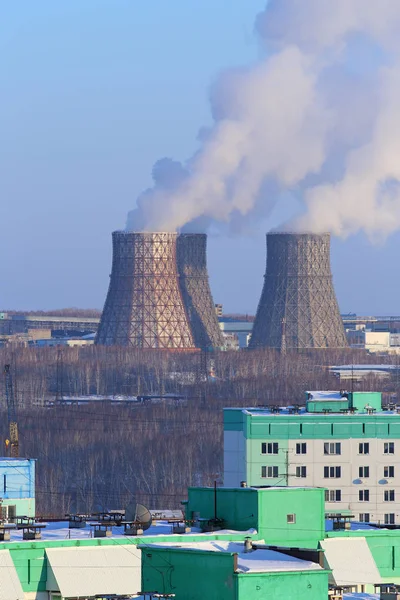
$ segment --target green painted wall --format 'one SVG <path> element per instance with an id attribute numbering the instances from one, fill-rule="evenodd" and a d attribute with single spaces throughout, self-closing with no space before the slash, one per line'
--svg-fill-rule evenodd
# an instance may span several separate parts
<path id="1" fill-rule="evenodd" d="M 292 440 L 323 439 L 327 440 L 331 439 L 366 438 L 377 437 L 383 439 L 398 439 L 400 435 L 400 414 L 344 414 L 323 414 L 303 413 L 298 415 L 280 414 L 271 414 L 264 411 L 251 410 L 253 414 L 248 414 L 242 409 L 224 409 L 224 427 L 235 427 L 237 431 L 242 429 L 246 438 L 267 441 Z M 242 426 L 238 427 L 240 419 Z"/>
<path id="2" fill-rule="evenodd" d="M 237 574 L 238 586 L 238 596 L 239 600 L 262 600 L 266 599 L 299 600 L 326 600 L 328 597 L 328 571 L 302 571 L 293 573 L 255 573 Z"/>
<path id="3" fill-rule="evenodd" d="M 285 546 L 297 546 L 307 548 L 317 548 L 319 541 L 325 537 L 325 511 L 324 488 L 276 488 L 259 490 L 259 505 L 258 509 L 259 517 L 258 530 L 260 538 L 265 540 L 266 544 Z M 287 523 L 287 517 L 290 513 L 295 515 L 295 523 Z"/>
<path id="4" fill-rule="evenodd" d="M 245 600 L 272 598 L 281 598 L 287 600 L 325 600 L 328 596 L 328 571 L 267 572 L 261 573 L 234 573 L 234 557 L 233 553 L 210 552 L 180 548 L 150 548 L 142 550 L 142 590 L 147 591 L 156 591 L 160 593 L 174 593 L 176 600 Z"/>
<path id="5" fill-rule="evenodd" d="M 320 401 L 315 401 L 311 400 L 307 401 L 306 405 L 309 412 L 316 413 L 322 413 L 326 410 L 333 412 L 339 412 L 342 410 L 347 410 L 349 407 L 349 402 L 347 398 L 342 399 L 344 400 L 328 401 L 330 400 Z"/>
<path id="6" fill-rule="evenodd" d="M 174 593 L 177 600 L 248 600 L 269 598 L 274 599 L 281 598 L 285 600 L 325 600 L 328 596 L 328 571 L 267 572 L 253 573 L 234 573 L 234 555 L 230 553 L 166 548 L 149 548 L 142 551 L 142 590 L 147 591 L 156 591 L 160 593 Z"/>
<path id="7" fill-rule="evenodd" d="M 258 522 L 258 505 L 257 490 L 252 488 L 217 488 L 217 516 L 224 519 L 224 527 L 238 531 L 245 531 L 251 528 L 257 528 Z M 193 519 L 193 513 L 199 513 L 202 518 L 209 519 L 214 518 L 214 488 L 188 488 L 188 499 L 186 515 L 188 519 Z"/>
<path id="8" fill-rule="evenodd" d="M 20 580 L 24 592 L 46 591 L 47 567 L 46 548 L 113 545 L 130 544 L 134 545 L 165 542 L 180 543 L 184 539 L 179 535 L 159 535 L 155 536 L 116 538 L 92 538 L 75 540 L 63 539 L 51 541 L 13 542 L 5 542 L 0 544 L 0 553 L 4 548 L 9 550 Z M 244 536 L 239 534 L 217 534 L 207 534 L 206 540 L 243 541 Z M 197 534 L 184 536 L 185 542 L 201 541 L 205 538 Z"/>
<path id="9" fill-rule="evenodd" d="M 382 407 L 382 396 L 381 392 L 350 392 L 349 397 L 350 403 L 352 407 L 357 408 L 359 413 L 363 411 L 365 412 L 365 407 L 367 404 L 373 408 L 377 411 L 380 411 Z"/>
<path id="10" fill-rule="evenodd" d="M 237 596 L 237 580 L 234 575 L 234 553 L 212 552 L 164 548 L 151 548 L 142 550 L 142 591 L 156 591 L 160 593 L 175 593 L 175 600 L 235 600 Z"/>
<path id="11" fill-rule="evenodd" d="M 224 426 L 224 430 L 229 431 L 243 431 L 245 421 L 243 418 L 242 410 L 236 409 L 232 410 L 225 409 L 223 412 Z"/>
<path id="12" fill-rule="evenodd" d="M 239 531 L 244 531 L 250 528 L 257 529 L 259 539 L 264 539 L 267 544 L 286 546 L 297 546 L 316 549 L 319 541 L 325 537 L 325 523 L 324 516 L 325 512 L 324 489 L 320 488 L 283 488 L 217 488 L 217 516 L 225 521 L 224 526 Z M 188 488 L 187 518 L 191 519 L 194 513 L 200 513 L 200 517 L 209 519 L 214 517 L 214 488 Z M 287 523 L 288 514 L 295 514 L 295 523 Z"/>

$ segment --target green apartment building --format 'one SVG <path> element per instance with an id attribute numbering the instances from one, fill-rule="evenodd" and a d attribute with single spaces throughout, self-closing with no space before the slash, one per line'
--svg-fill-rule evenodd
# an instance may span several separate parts
<path id="1" fill-rule="evenodd" d="M 306 408 L 290 407 L 270 410 L 266 408 L 224 409 L 224 485 L 229 488 L 244 485 L 257 487 L 284 486 L 321 487 L 325 489 L 326 511 L 331 512 L 351 511 L 357 521 L 381 523 L 390 525 L 400 523 L 400 415 L 396 411 L 382 410 L 380 393 L 366 393 L 308 392 Z"/>

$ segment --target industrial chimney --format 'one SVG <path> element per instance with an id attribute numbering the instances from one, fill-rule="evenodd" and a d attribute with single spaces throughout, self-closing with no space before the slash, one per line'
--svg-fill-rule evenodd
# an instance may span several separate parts
<path id="1" fill-rule="evenodd" d="M 176 259 L 176 245 L 177 233 L 141 233 L 125 231 L 118 231 L 112 233 L 113 243 L 113 257 L 109 288 L 96 339 L 96 344 L 130 346 L 145 348 L 185 349 L 194 347 L 193 339 L 188 322 L 179 286 Z"/>
<path id="2" fill-rule="evenodd" d="M 308 348 L 341 348 L 347 346 L 343 324 L 333 286 L 330 264 L 330 235 L 279 233 L 269 233 L 267 237 L 267 264 L 264 285 L 255 320 L 249 348 L 269 347 L 281 350 Z"/>
<path id="3" fill-rule="evenodd" d="M 206 234 L 180 234 L 177 239 L 177 261 L 180 287 L 184 304 L 190 325 L 196 348 L 222 347 L 224 343 L 215 309 L 208 278 L 206 253 L 207 239 Z"/>

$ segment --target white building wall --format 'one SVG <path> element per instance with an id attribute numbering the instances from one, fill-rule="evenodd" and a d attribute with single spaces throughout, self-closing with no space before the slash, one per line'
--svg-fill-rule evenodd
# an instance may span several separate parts
<path id="1" fill-rule="evenodd" d="M 316 487 L 324 487 L 330 490 L 341 490 L 341 501 L 326 502 L 326 511 L 350 510 L 358 521 L 361 514 L 367 513 L 371 522 L 385 522 L 385 514 L 395 514 L 395 522 L 400 524 L 400 440 L 395 440 L 375 438 L 362 438 L 364 439 L 313 440 L 307 439 L 289 440 L 288 467 L 289 475 L 288 482 L 289 486 L 300 485 Z M 341 455 L 324 455 L 324 442 L 341 444 Z M 341 473 L 339 478 L 326 478 L 323 471 L 326 466 L 331 467 L 340 466 Z M 394 442 L 395 454 L 384 454 L 384 443 Z M 394 490 L 395 501 L 384 501 L 384 490 Z M 394 478 L 384 477 L 384 466 L 394 466 Z M 296 445 L 307 443 L 307 454 L 296 454 Z M 359 454 L 359 443 L 369 443 L 369 454 Z M 359 490 L 369 490 L 369 501 L 360 501 L 359 496 Z M 296 467 L 306 466 L 306 477 L 296 477 Z M 369 467 L 369 477 L 359 477 L 359 467 Z"/>
<path id="2" fill-rule="evenodd" d="M 246 481 L 246 462 L 247 458 L 246 453 L 246 441 L 243 432 L 235 431 L 224 431 L 224 487 L 239 487 L 241 482 L 242 481 Z"/>

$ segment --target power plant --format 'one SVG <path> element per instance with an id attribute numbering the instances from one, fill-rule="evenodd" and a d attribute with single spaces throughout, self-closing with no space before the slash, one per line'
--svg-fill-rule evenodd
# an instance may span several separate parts
<path id="1" fill-rule="evenodd" d="M 223 337 L 219 325 L 210 288 L 207 267 L 207 259 L 206 255 L 207 239 L 206 234 L 180 234 L 177 239 L 177 261 L 181 293 L 196 347 L 204 349 L 209 347 L 218 348 L 224 345 Z"/>
<path id="2" fill-rule="evenodd" d="M 264 285 L 257 311 L 249 348 L 271 347 L 284 351 L 288 349 L 323 348 L 342 348 L 347 346 L 343 324 L 333 286 L 330 262 L 330 235 L 279 233 L 268 233 L 267 238 L 267 261 Z"/>
<path id="3" fill-rule="evenodd" d="M 112 233 L 113 245 L 113 257 L 109 288 L 96 338 L 96 344 L 107 345 L 131 346 L 142 348 L 190 349 L 195 346 L 179 286 L 176 255 L 176 247 L 177 233 L 141 233 L 126 231 L 117 231 Z"/>

